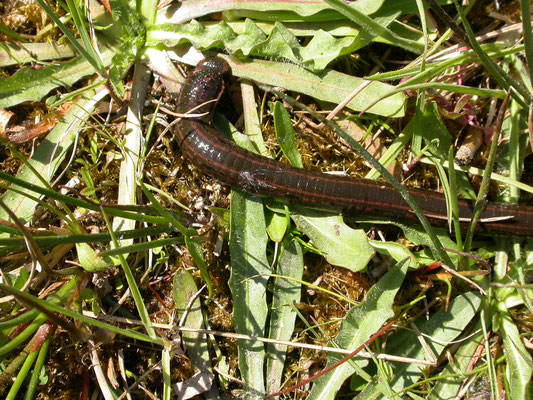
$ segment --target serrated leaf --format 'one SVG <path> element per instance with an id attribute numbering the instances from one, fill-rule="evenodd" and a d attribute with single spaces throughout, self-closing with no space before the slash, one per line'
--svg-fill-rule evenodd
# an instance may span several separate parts
<path id="1" fill-rule="evenodd" d="M 236 33 L 226 22 L 222 21 L 215 25 L 210 24 L 206 26 L 202 23 L 194 20 L 184 25 L 165 24 L 151 27 L 147 34 L 147 43 L 152 46 L 162 43 L 167 46 L 172 47 L 184 41 L 190 41 L 196 49 L 205 50 L 214 48 L 225 51 L 235 57 L 241 58 L 250 56 L 289 61 L 313 71 L 321 71 L 332 61 L 342 55 L 351 53 L 369 43 L 375 36 L 361 30 L 356 36 L 349 36 L 337 38 L 319 28 L 306 46 L 302 46 L 296 36 L 282 23 L 276 21 L 268 36 L 263 32 L 255 22 L 246 18 L 244 32 Z M 378 19 L 377 24 L 386 27 L 396 18 L 392 15 Z"/>
<path id="2" fill-rule="evenodd" d="M 355 230 L 346 225 L 341 216 L 334 214 L 295 207 L 291 208 L 298 212 L 291 214 L 292 219 L 299 228 L 303 232 L 312 240 L 314 246 L 319 249 L 329 263 L 346 268 L 352 271 L 358 271 L 364 269 L 369 261 L 374 256 L 374 249 L 369 244 L 367 236 L 363 230 Z"/>
<path id="3" fill-rule="evenodd" d="M 114 21 L 120 22 L 123 29 L 127 32 L 129 37 L 133 37 L 135 36 L 139 37 L 144 35 L 145 31 L 143 24 L 140 21 L 141 18 L 137 12 L 135 2 L 131 1 L 114 0 L 110 0 L 110 3 L 112 11 L 112 17 Z"/>

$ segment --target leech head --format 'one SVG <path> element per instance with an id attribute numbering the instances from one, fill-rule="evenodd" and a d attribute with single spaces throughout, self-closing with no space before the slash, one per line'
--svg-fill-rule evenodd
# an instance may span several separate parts
<path id="1" fill-rule="evenodd" d="M 202 68 L 206 68 L 218 73 L 222 75 L 225 82 L 227 82 L 231 76 L 231 68 L 227 62 L 221 58 L 217 57 L 212 57 L 210 58 L 206 58 L 200 61 L 197 67 Z"/>

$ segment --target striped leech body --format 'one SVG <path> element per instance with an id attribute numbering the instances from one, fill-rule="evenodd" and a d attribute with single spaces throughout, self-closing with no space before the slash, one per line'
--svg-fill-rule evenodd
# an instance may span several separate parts
<path id="1" fill-rule="evenodd" d="M 388 183 L 343 176 L 337 176 L 295 168 L 275 160 L 248 152 L 227 139 L 211 125 L 211 114 L 231 73 L 228 63 L 220 58 L 209 58 L 204 60 L 187 76 L 178 96 L 176 109 L 178 113 L 207 114 L 201 117 L 183 118 L 176 124 L 175 132 L 184 157 L 206 174 L 238 190 L 283 200 L 320 209 L 341 212 L 346 215 L 356 215 L 375 216 L 408 223 L 418 223 L 418 219 L 401 195 Z M 510 205 L 499 203 L 489 203 L 484 207 L 481 217 L 482 222 L 477 223 L 476 231 L 492 235 L 517 236 L 533 236 L 533 207 Z M 409 188 L 410 193 L 433 226 L 447 227 L 447 207 L 444 195 L 438 192 Z M 473 202 L 459 198 L 458 207 L 462 230 L 467 229 L 473 210 Z"/>

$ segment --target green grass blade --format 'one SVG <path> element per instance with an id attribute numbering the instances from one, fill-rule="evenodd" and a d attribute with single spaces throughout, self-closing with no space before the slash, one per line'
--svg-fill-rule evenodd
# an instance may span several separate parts
<path id="1" fill-rule="evenodd" d="M 42 0 L 36 0 L 41 7 L 53 21 L 61 30 L 65 35 L 72 45 L 82 56 L 94 69 L 101 77 L 105 78 L 105 72 L 102 61 L 100 59 L 96 54 L 91 43 L 89 46 L 89 50 L 85 49 L 78 41 L 64 24 L 60 20 L 50 7 Z M 77 8 L 75 7 L 69 11 L 73 11 L 76 13 Z M 80 16 L 76 15 L 80 21 L 82 21 Z M 67 2 L 72 2 L 72 0 L 67 0 Z M 83 28 L 80 32 L 84 32 Z"/>
<path id="2" fill-rule="evenodd" d="M 117 256 L 127 281 L 139 315 L 150 338 L 154 340 L 157 338 L 147 309 L 134 276 L 125 258 L 122 254 Z M 112 243 L 115 248 L 120 247 L 112 226 L 104 210 L 101 210 L 112 238 Z"/>
<path id="3" fill-rule="evenodd" d="M 385 27 L 382 26 L 377 23 L 373 19 L 362 13 L 355 8 L 340 0 L 323 0 L 334 9 L 338 11 L 353 21 L 364 30 L 371 33 L 375 36 L 379 36 L 387 40 L 394 45 L 398 46 L 406 50 L 419 54 L 424 51 L 424 45 L 418 42 L 403 38 L 397 35 Z"/>
<path id="4" fill-rule="evenodd" d="M 477 41 L 470 25 L 464 15 L 462 8 L 458 5 L 457 0 L 453 0 L 461 18 L 462 23 L 466 31 L 469 43 L 474 52 L 476 53 L 484 65 L 505 91 L 509 91 L 512 87 L 511 96 L 525 108 L 527 109 L 531 95 L 526 91 L 524 87 L 517 82 L 508 74 L 485 53 Z"/>
<path id="5" fill-rule="evenodd" d="M 13 295 L 20 299 L 39 306 L 51 312 L 55 312 L 67 316 L 84 323 L 137 340 L 158 345 L 163 347 L 163 339 L 155 337 L 154 338 L 130 329 L 121 329 L 113 325 L 102 322 L 96 319 L 90 318 L 78 313 L 59 306 L 49 301 L 42 300 L 34 296 L 27 293 L 18 291 L 4 284 L 0 284 L 0 289 Z M 38 328 L 48 317 L 42 313 L 43 318 L 39 320 L 39 316 L 34 320 Z M 0 355 L 5 354 L 4 350 L 0 351 Z M 19 346 L 18 345 L 13 347 L 15 348 Z"/>
<path id="6" fill-rule="evenodd" d="M 31 376 L 30 381 L 28 384 L 24 400 L 31 400 L 35 399 L 34 395 L 37 389 L 38 383 L 46 361 L 49 348 L 52 340 L 48 337 L 41 347 Z"/>

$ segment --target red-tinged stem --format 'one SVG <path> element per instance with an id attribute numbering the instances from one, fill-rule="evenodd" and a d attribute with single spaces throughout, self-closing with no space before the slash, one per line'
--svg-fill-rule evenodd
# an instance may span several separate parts
<path id="1" fill-rule="evenodd" d="M 350 354 L 333 365 L 323 370 L 317 374 L 289 388 L 282 391 L 276 392 L 264 397 L 266 399 L 271 398 L 282 395 L 297 389 L 315 380 L 336 368 L 344 363 L 353 357 L 380 336 L 392 326 L 399 318 L 403 314 L 403 310 L 402 312 L 398 313 L 394 318 L 381 329 L 367 340 L 365 343 L 360 346 Z"/>

